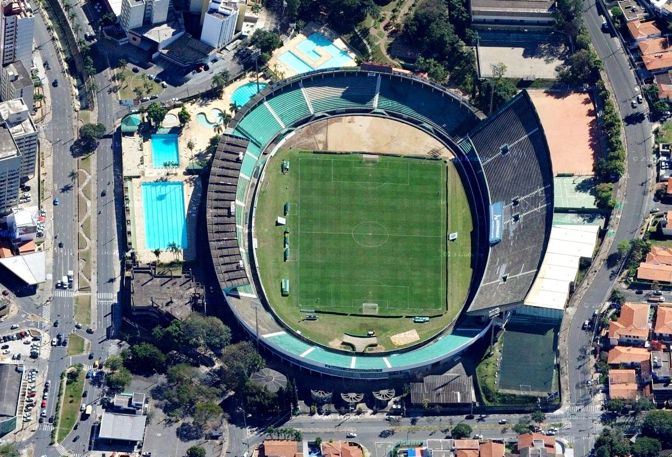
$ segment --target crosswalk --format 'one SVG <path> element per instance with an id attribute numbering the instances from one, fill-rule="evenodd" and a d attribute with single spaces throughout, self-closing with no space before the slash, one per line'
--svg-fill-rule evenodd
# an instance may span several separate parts
<path id="1" fill-rule="evenodd" d="M 74 297 L 75 293 L 73 290 L 56 289 L 53 294 L 54 297 L 69 298 L 70 298 Z"/>
<path id="2" fill-rule="evenodd" d="M 51 424 L 47 423 L 41 423 L 43 424 L 39 424 L 38 429 L 42 431 L 52 432 L 50 431 L 54 429 L 54 426 Z"/>
<path id="3" fill-rule="evenodd" d="M 115 300 L 116 298 L 116 294 L 114 293 L 103 293 L 99 292 L 98 294 L 97 292 L 97 299 L 100 300 Z"/>
<path id="4" fill-rule="evenodd" d="M 569 409 L 570 413 L 596 414 L 602 412 L 600 405 L 589 404 L 591 405 L 571 405 Z"/>

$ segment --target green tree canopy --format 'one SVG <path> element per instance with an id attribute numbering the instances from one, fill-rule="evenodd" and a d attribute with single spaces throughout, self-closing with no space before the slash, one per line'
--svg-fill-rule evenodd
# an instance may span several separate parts
<path id="1" fill-rule="evenodd" d="M 123 359 L 121 356 L 117 355 L 111 355 L 106 359 L 105 363 L 105 367 L 112 371 L 116 371 L 123 367 Z"/>
<path id="2" fill-rule="evenodd" d="M 166 358 L 162 351 L 155 346 L 149 343 L 141 343 L 131 346 L 125 353 L 126 357 L 125 364 L 127 367 L 135 372 L 141 373 L 162 372 L 165 370 Z"/>
<path id="3" fill-rule="evenodd" d="M 178 113 L 178 119 L 181 126 L 185 125 L 191 120 L 191 116 L 184 105 L 183 105 L 181 109 Z"/>
<path id="4" fill-rule="evenodd" d="M 451 434 L 453 439 L 462 439 L 470 437 L 472 434 L 472 427 L 465 423 L 460 423 L 452 428 Z"/>
<path id="5" fill-rule="evenodd" d="M 218 372 L 220 380 L 226 388 L 244 394 L 244 388 L 246 381 L 250 375 L 264 367 L 264 361 L 255 348 L 252 343 L 246 341 L 228 346 L 223 351 L 221 359 L 222 365 Z"/>
<path id="6" fill-rule="evenodd" d="M 642 433 L 646 436 L 658 439 L 665 448 L 672 446 L 672 412 L 664 410 L 654 410 L 647 413 L 642 424 Z"/>
<path id="7" fill-rule="evenodd" d="M 80 137 L 86 139 L 98 139 L 102 138 L 105 134 L 106 130 L 105 126 L 101 123 L 85 123 L 80 129 Z"/>
<path id="8" fill-rule="evenodd" d="M 204 401 L 196 404 L 195 406 L 193 415 L 194 423 L 202 427 L 209 425 L 212 422 L 219 419 L 223 413 L 222 409 L 216 402 L 212 401 Z"/>
<path id="9" fill-rule="evenodd" d="M 658 457 L 662 449 L 661 444 L 657 439 L 646 437 L 639 437 L 632 446 L 632 453 L 633 457 Z"/>
<path id="10" fill-rule="evenodd" d="M 108 386 L 111 390 L 119 392 L 119 391 L 123 391 L 126 387 L 132 380 L 132 376 L 130 372 L 125 368 L 123 367 L 118 370 L 108 375 L 106 378 Z"/>
<path id="11" fill-rule="evenodd" d="M 157 128 L 163 121 L 168 111 L 168 109 L 160 104 L 153 101 L 147 108 L 147 115 L 151 123 Z"/>
<path id="12" fill-rule="evenodd" d="M 206 457 L 206 452 L 204 448 L 199 446 L 191 446 L 187 451 L 186 453 L 187 457 Z"/>
<path id="13" fill-rule="evenodd" d="M 278 33 L 261 29 L 257 29 L 254 33 L 251 39 L 250 43 L 254 46 L 258 48 L 262 53 L 270 53 L 276 49 L 282 46 L 282 41 Z"/>

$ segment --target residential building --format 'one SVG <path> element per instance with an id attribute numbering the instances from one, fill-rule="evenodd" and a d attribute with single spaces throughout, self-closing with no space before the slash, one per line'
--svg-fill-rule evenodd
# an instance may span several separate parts
<path id="1" fill-rule="evenodd" d="M 29 111 L 32 111 L 34 102 L 33 99 L 34 90 L 35 90 L 33 81 L 27 69 L 21 61 L 16 61 L 3 67 L 0 77 L 0 97 L 3 101 L 22 98 Z"/>
<path id="2" fill-rule="evenodd" d="M 330 441 L 328 442 L 322 442 L 321 447 L 321 452 L 323 457 L 364 457 L 363 449 L 358 444 L 345 441 Z"/>
<path id="3" fill-rule="evenodd" d="M 235 33 L 239 13 L 237 0 L 230 1 L 212 0 L 204 17 L 201 35 L 201 41 L 206 44 L 216 49 L 221 48 L 231 42 Z"/>
<path id="4" fill-rule="evenodd" d="M 289 440 L 266 440 L 259 446 L 258 453 L 258 457 L 303 457 L 302 447 L 302 443 L 300 442 Z"/>
<path id="5" fill-rule="evenodd" d="M 616 321 L 611 321 L 609 327 L 609 341 L 612 346 L 619 345 L 627 345 L 644 346 L 648 340 L 649 330 L 649 314 L 650 306 L 646 304 L 625 303 L 621 308 L 620 315 Z"/>
<path id="6" fill-rule="evenodd" d="M 639 396 L 639 392 L 637 380 L 637 375 L 635 369 L 610 369 L 608 373 L 609 381 L 609 397 L 612 399 L 637 400 Z"/>
<path id="7" fill-rule="evenodd" d="M 672 247 L 668 247 L 659 245 L 653 245 L 646 257 L 645 261 L 641 263 L 637 270 L 637 278 L 641 280 L 654 281 L 669 283 L 672 282 Z"/>
<path id="8" fill-rule="evenodd" d="M 525 31 L 544 30 L 552 28 L 555 23 L 553 12 L 555 2 L 551 0 L 474 0 L 470 1 L 472 23 L 476 28 L 490 30 L 512 30 Z"/>
<path id="9" fill-rule="evenodd" d="M 672 100 L 672 75 L 668 70 L 668 72 L 660 74 L 655 75 L 654 77 L 658 90 L 658 94 L 659 98 L 668 100 Z M 672 193 L 670 189 L 672 185 L 672 181 L 668 181 L 668 194 Z"/>
<path id="10" fill-rule="evenodd" d="M 647 11 L 641 6 L 638 0 L 619 0 L 617 3 L 625 19 L 626 23 L 637 20 L 640 21 L 648 17 Z"/>
<path id="11" fill-rule="evenodd" d="M 608 351 L 608 364 L 613 365 L 623 365 L 629 367 L 639 367 L 643 363 L 648 363 L 650 359 L 650 353 L 646 348 L 626 346 L 617 346 Z"/>
<path id="12" fill-rule="evenodd" d="M 98 433 L 98 439 L 119 450 L 134 449 L 138 443 L 143 441 L 147 417 L 145 409 L 145 395 L 141 393 L 123 393 L 115 396 L 111 404 L 102 416 Z"/>
<path id="13" fill-rule="evenodd" d="M 480 445 L 478 440 L 472 439 L 457 439 L 453 441 L 453 452 L 455 457 L 479 457 Z"/>
<path id="14" fill-rule="evenodd" d="M 669 40 L 665 37 L 658 38 L 650 38 L 639 42 L 637 45 L 642 56 L 652 55 L 662 53 L 668 52 L 672 49 L 672 45 Z"/>
<path id="15" fill-rule="evenodd" d="M 645 68 L 649 73 L 654 74 L 667 72 L 672 66 L 672 52 L 660 52 L 656 53 L 642 56 L 642 61 Z"/>
<path id="16" fill-rule="evenodd" d="M 22 99 L 15 99 L 0 103 L 0 118 L 6 125 L 21 155 L 21 180 L 24 181 L 35 175 L 38 147 L 38 133 L 30 115 L 29 109 Z"/>
<path id="17" fill-rule="evenodd" d="M 634 42 L 638 43 L 645 40 L 653 38 L 658 38 L 662 36 L 662 32 L 656 25 L 654 21 L 649 21 L 643 22 L 638 20 L 634 20 L 627 23 L 627 27 Z"/>
<path id="18" fill-rule="evenodd" d="M 32 64 L 32 49 L 34 30 L 34 19 L 32 7 L 27 0 L 5 0 L 2 4 L 2 14 L 0 22 L 1 55 L 1 62 L 2 66 L 18 61 L 22 62 L 25 68 L 31 68 Z"/>
<path id="19" fill-rule="evenodd" d="M 669 304 L 660 304 L 657 308 L 654 330 L 654 338 L 667 342 L 672 342 L 672 306 Z"/>
<path id="20" fill-rule="evenodd" d="M 671 380 L 671 359 L 672 353 L 668 351 L 660 351 L 651 351 L 651 376 L 654 383 L 669 383 Z"/>
<path id="21" fill-rule="evenodd" d="M 18 205 L 20 190 L 21 168 L 21 156 L 9 130 L 6 125 L 0 124 L 0 214 L 7 214 L 14 207 Z"/>
<path id="22" fill-rule="evenodd" d="M 541 433 L 526 433 L 518 436 L 518 451 L 521 457 L 554 457 L 556 454 L 556 442 L 554 437 L 545 435 Z"/>
<path id="23" fill-rule="evenodd" d="M 124 30 L 129 30 L 149 25 L 159 24 L 167 21 L 170 2 L 170 0 L 123 0 L 121 7 L 120 24 Z"/>
<path id="24" fill-rule="evenodd" d="M 503 443 L 488 441 L 490 442 L 480 443 L 479 452 L 480 450 L 480 457 L 504 457 L 505 453 L 505 447 Z"/>

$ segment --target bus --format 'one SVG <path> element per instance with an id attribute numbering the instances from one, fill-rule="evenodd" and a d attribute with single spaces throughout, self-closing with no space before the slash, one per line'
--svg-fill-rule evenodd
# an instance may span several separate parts
<path id="1" fill-rule="evenodd" d="M 90 404 L 86 406 L 83 416 L 87 418 L 92 414 L 93 409 L 91 404 Z"/>

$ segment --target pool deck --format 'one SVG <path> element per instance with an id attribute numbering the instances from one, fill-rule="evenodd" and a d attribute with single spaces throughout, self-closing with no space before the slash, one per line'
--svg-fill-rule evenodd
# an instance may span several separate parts
<path id="1" fill-rule="evenodd" d="M 350 66 L 354 67 L 357 66 L 354 53 L 348 47 L 336 34 L 326 27 L 320 27 L 314 24 L 310 23 L 299 33 L 286 44 L 274 52 L 272 57 L 269 61 L 268 67 L 281 77 L 286 78 L 298 74 L 292 67 L 284 63 L 280 58 L 284 53 L 290 51 L 307 64 L 315 69 L 331 59 L 331 55 L 316 47 L 314 51 L 321 55 L 318 60 L 308 56 L 298 48 L 299 43 L 305 41 L 311 34 L 316 32 L 321 34 L 330 39 L 336 47 L 349 53 L 353 60 Z"/>
<path id="2" fill-rule="evenodd" d="M 249 77 L 235 82 L 225 88 L 220 98 L 191 102 L 184 105 L 191 116 L 190 122 L 183 128 L 178 137 L 179 163 L 178 168 L 153 168 L 151 139 L 144 140 L 140 135 L 122 136 L 123 166 L 123 174 L 127 190 L 125 195 L 129 200 L 129 229 L 132 233 L 129 237 L 135 250 L 139 262 L 148 263 L 156 261 L 156 255 L 147 248 L 145 243 L 146 237 L 141 185 L 146 182 L 163 181 L 183 182 L 187 226 L 188 248 L 183 252 L 181 260 L 188 261 L 196 259 L 196 228 L 198 221 L 198 208 L 202 193 L 201 181 L 195 176 L 184 175 L 185 167 L 207 149 L 210 138 L 216 134 L 215 129 L 204 126 L 197 119 L 197 113 L 205 113 L 208 120 L 213 121 L 212 109 L 218 109 L 233 114 L 230 110 L 231 97 L 234 90 L 256 79 Z M 162 127 L 179 129 L 179 122 L 175 123 L 180 106 L 167 112 L 167 119 L 162 123 Z M 167 250 L 159 255 L 160 263 L 168 263 L 175 260 L 175 256 Z M 193 143 L 193 151 L 188 148 L 190 139 Z M 259 81 L 267 83 L 265 79 Z"/>

